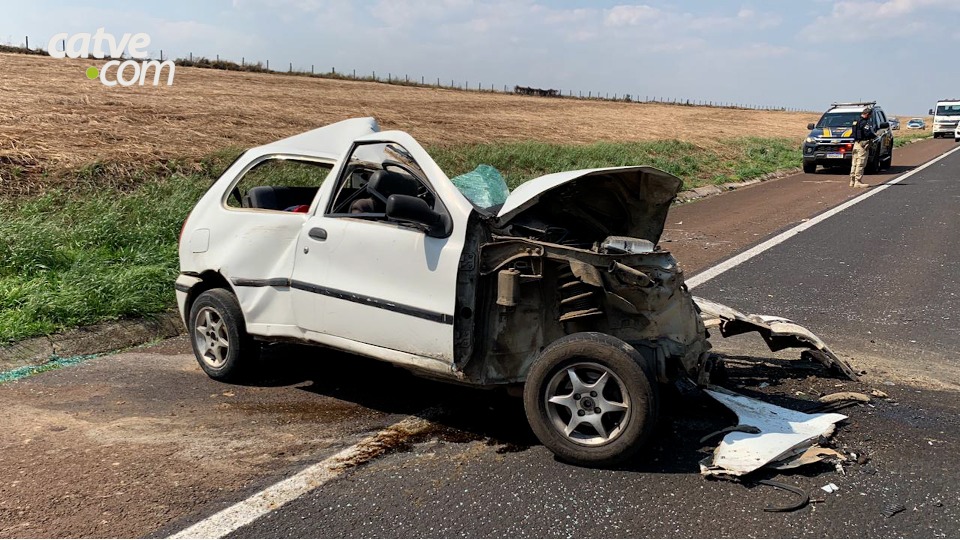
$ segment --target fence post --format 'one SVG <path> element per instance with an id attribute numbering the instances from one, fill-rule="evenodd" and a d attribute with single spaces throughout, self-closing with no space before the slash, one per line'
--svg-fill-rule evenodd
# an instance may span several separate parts
<path id="1" fill-rule="evenodd" d="M 242 67 L 245 66 L 245 57 L 242 57 L 241 60 L 241 65 Z"/>
<path id="2" fill-rule="evenodd" d="M 335 67 L 334 68 L 333 66 L 331 70 L 332 74 L 336 75 L 336 72 Z"/>
<path id="3" fill-rule="evenodd" d="M 30 49 L 29 44 L 29 36 L 25 36 L 25 47 L 28 51 Z"/>
<path id="4" fill-rule="evenodd" d="M 421 85 L 424 85 L 425 83 L 425 77 L 423 76 L 421 76 Z"/>
<path id="5" fill-rule="evenodd" d="M 219 62 L 220 58 L 219 59 L 219 54 L 217 54 L 216 57 L 217 62 Z"/>
<path id="6" fill-rule="evenodd" d="M 315 65 L 311 64 L 311 75 L 315 74 L 314 66 Z"/>
<path id="7" fill-rule="evenodd" d="M 270 67 L 269 60 L 268 58 L 266 61 L 266 70 L 269 71 L 270 71 Z"/>
<path id="8" fill-rule="evenodd" d="M 193 60 L 193 56 L 191 51 L 189 54 L 189 58 L 192 63 Z"/>
<path id="9" fill-rule="evenodd" d="M 356 71 L 357 70 L 353 69 L 353 77 L 355 80 L 356 76 Z"/>
<path id="10" fill-rule="evenodd" d="M 161 48 L 160 53 L 160 61 L 162 64 L 163 60 L 163 51 Z"/>

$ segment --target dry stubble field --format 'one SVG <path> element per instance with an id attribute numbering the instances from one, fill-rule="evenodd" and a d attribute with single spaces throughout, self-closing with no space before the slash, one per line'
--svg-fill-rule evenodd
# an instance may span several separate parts
<path id="1" fill-rule="evenodd" d="M 717 139 L 747 136 L 804 137 L 806 123 L 817 120 L 816 114 L 542 98 L 268 74 L 235 72 L 179 67 L 173 87 L 108 87 L 84 77 L 84 69 L 97 62 L 0 53 L 0 159 L 0 173 L 13 167 L 26 172 L 16 186 L 9 172 L 0 182 L 0 192 L 30 193 L 48 182 L 35 172 L 61 173 L 95 162 L 139 165 L 159 160 L 199 157 L 222 148 L 257 145 L 350 117 L 375 116 L 383 128 L 406 130 L 424 144 L 445 145 L 524 140 L 582 144 L 600 141 L 632 141 L 678 139 L 709 147 Z"/>

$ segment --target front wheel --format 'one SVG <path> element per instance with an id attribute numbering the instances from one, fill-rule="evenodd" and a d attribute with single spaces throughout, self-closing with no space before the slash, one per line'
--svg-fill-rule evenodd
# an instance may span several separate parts
<path id="1" fill-rule="evenodd" d="M 807 174 L 813 174 L 816 172 L 817 166 L 816 162 L 803 162 L 803 172 Z"/>
<path id="2" fill-rule="evenodd" d="M 653 430 L 659 410 L 659 393 L 653 376 L 654 370 L 652 362 L 631 345 L 606 334 L 588 332 L 568 335 L 549 345 L 531 367 L 524 388 L 524 404 L 528 422 L 540 441 L 560 458 L 574 464 L 589 466 L 609 466 L 625 461 L 638 452 Z"/>
<path id="3" fill-rule="evenodd" d="M 211 378 L 223 381 L 236 381 L 242 379 L 252 364 L 259 356 L 260 348 L 258 343 L 247 334 L 243 314 L 235 297 L 229 292 L 223 289 L 213 289 L 204 292 L 198 296 L 191 307 L 188 328 L 194 352 L 200 366 Z"/>

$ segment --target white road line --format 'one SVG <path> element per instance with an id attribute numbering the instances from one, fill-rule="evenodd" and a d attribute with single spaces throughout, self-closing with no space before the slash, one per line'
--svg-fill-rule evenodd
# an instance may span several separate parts
<path id="1" fill-rule="evenodd" d="M 747 261 L 769 249 L 787 240 L 813 226 L 873 196 L 923 170 L 931 165 L 960 150 L 960 145 L 918 167 L 867 192 L 784 232 L 758 245 L 732 257 L 686 280 L 687 286 L 692 289 Z"/>
<path id="2" fill-rule="evenodd" d="M 221 538 L 334 479 L 349 468 L 373 459 L 390 449 L 389 443 L 400 437 L 407 437 L 425 432 L 435 426 L 429 420 L 416 416 L 411 416 L 310 467 L 263 490 L 169 537 L 177 539 L 184 538 Z"/>

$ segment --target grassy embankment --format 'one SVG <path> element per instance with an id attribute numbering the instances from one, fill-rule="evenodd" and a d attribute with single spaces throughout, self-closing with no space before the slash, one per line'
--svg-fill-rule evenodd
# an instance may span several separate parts
<path id="1" fill-rule="evenodd" d="M 5 240 L 0 246 L 0 344 L 100 321 L 159 312 L 174 305 L 173 281 L 178 273 L 177 240 L 182 222 L 198 198 L 239 151 L 225 151 L 202 160 L 198 166 L 170 163 L 149 166 L 132 174 L 131 179 L 99 178 L 108 167 L 92 165 L 71 173 L 73 188 L 15 200 L 0 200 L 0 234 Z M 754 178 L 769 172 L 799 166 L 798 146 L 789 140 L 750 138 L 724 141 L 709 149 L 678 141 L 615 143 L 573 146 L 531 142 L 472 145 L 430 149 L 438 164 L 451 176 L 465 172 L 482 162 L 501 169 L 512 188 L 537 175 L 570 169 L 647 163 L 683 177 L 686 187 Z M 123 190 L 95 187 L 105 185 L 137 185 Z M 14 169 L 0 170 L 0 177 L 18 173 Z"/>

